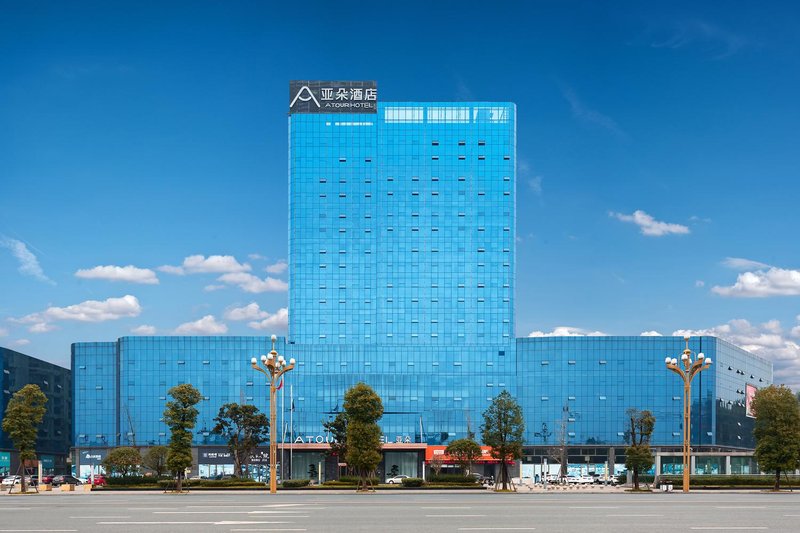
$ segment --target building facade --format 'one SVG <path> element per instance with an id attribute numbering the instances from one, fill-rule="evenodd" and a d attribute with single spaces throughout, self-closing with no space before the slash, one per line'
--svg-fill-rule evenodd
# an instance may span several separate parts
<path id="1" fill-rule="evenodd" d="M 45 473 L 66 472 L 68 453 L 72 444 L 71 419 L 72 403 L 70 370 L 35 358 L 13 350 L 0 347 L 0 363 L 2 387 L 2 394 L 0 398 L 0 413 L 4 414 L 8 403 L 14 393 L 29 384 L 37 384 L 47 398 L 46 414 L 39 428 L 36 451 Z M 18 455 L 8 435 L 0 429 L 0 475 L 16 473 L 19 463 Z"/>
<path id="2" fill-rule="evenodd" d="M 327 436 L 322 425 L 341 411 L 344 391 L 361 380 L 370 384 L 383 399 L 385 411 L 381 423 L 386 443 L 384 467 L 397 464 L 401 474 L 420 475 L 427 446 L 442 446 L 471 432 L 479 435 L 483 412 L 500 391 L 508 390 L 521 401 L 526 419 L 527 460 L 532 464 L 558 442 L 565 442 L 590 461 L 615 463 L 614 449 L 625 445 L 625 411 L 631 407 L 654 410 L 658 420 L 654 442 L 667 448 L 681 445 L 681 385 L 663 367 L 664 356 L 681 352 L 684 341 L 673 337 L 578 337 L 516 339 L 514 329 L 516 134 L 515 104 L 482 102 L 381 102 L 374 82 L 291 82 L 289 106 L 289 333 L 275 348 L 298 362 L 280 392 L 280 442 L 293 477 L 306 477 L 313 464 L 326 476 L 335 475 L 336 459 L 321 469 Z M 112 343 L 77 343 L 72 350 L 76 397 L 74 431 L 79 465 L 95 466 L 109 446 L 166 444 L 169 436 L 162 415 L 170 386 L 192 382 L 203 394 L 195 439 L 199 475 L 212 475 L 233 465 L 210 428 L 221 405 L 228 402 L 253 403 L 266 411 L 268 391 L 263 378 L 249 367 L 250 358 L 270 351 L 268 337 L 124 337 Z M 734 406 L 748 382 L 759 387 L 772 382 L 772 366 L 716 338 L 692 339 L 692 350 L 703 350 L 718 362 L 696 385 L 696 443 L 712 447 L 753 448 L 748 419 Z M 728 366 L 744 372 L 729 375 Z"/>

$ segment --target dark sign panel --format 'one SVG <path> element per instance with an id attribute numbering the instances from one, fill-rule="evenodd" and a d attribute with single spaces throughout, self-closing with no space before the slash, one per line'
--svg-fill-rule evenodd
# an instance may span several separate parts
<path id="1" fill-rule="evenodd" d="M 312 81 L 294 80 L 290 81 L 289 110 L 290 114 L 301 113 L 377 113 L 377 87 L 375 81 Z"/>
<path id="2" fill-rule="evenodd" d="M 107 451 L 103 449 L 95 449 L 91 450 L 80 450 L 80 464 L 85 465 L 100 465 L 107 455 Z"/>

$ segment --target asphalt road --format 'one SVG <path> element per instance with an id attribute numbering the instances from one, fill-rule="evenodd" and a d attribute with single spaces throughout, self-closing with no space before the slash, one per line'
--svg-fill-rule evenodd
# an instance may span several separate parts
<path id="1" fill-rule="evenodd" d="M 27 496 L 0 496 L 0 532 L 107 532 L 120 533 L 144 531 L 169 532 L 231 532 L 308 531 L 353 532 L 370 531 L 457 532 L 480 531 L 595 532 L 599 533 L 737 531 L 800 532 L 800 492 L 786 494 L 698 492 L 689 494 L 569 493 L 522 493 L 518 494 L 418 492 L 395 491 L 370 494 L 289 492 L 276 494 L 248 492 L 195 492 L 187 494 L 138 493 L 55 493 Z"/>

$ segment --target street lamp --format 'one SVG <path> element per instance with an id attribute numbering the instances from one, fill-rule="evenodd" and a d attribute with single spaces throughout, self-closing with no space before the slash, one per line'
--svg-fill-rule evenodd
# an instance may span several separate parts
<path id="1" fill-rule="evenodd" d="M 275 349 L 275 345 L 277 338 L 276 334 L 271 336 L 272 348 L 268 355 L 260 355 L 261 366 L 255 357 L 251 358 L 251 365 L 253 369 L 267 376 L 270 388 L 270 493 L 276 493 L 277 488 L 276 479 L 277 443 L 276 422 L 276 395 L 277 389 L 283 375 L 294 368 L 296 359 L 292 358 L 286 361 L 283 355 L 279 355 Z"/>
<path id="2" fill-rule="evenodd" d="M 683 492 L 688 493 L 690 480 L 690 434 L 691 398 L 691 382 L 695 375 L 704 370 L 708 369 L 712 363 L 711 358 L 706 358 L 703 353 L 697 353 L 697 359 L 693 361 L 691 357 L 692 353 L 688 346 L 690 337 L 686 336 L 684 339 L 686 343 L 686 347 L 681 356 L 679 365 L 678 359 L 668 357 L 665 359 L 666 367 L 677 374 L 682 378 L 684 385 L 684 397 L 683 414 L 684 418 L 683 453 Z"/>

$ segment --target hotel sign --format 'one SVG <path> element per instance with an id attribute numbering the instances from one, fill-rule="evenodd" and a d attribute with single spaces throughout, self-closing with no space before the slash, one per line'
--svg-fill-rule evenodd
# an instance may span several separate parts
<path id="1" fill-rule="evenodd" d="M 375 81 L 316 81 L 290 80 L 289 109 L 289 114 L 304 113 L 377 113 L 377 87 Z"/>

